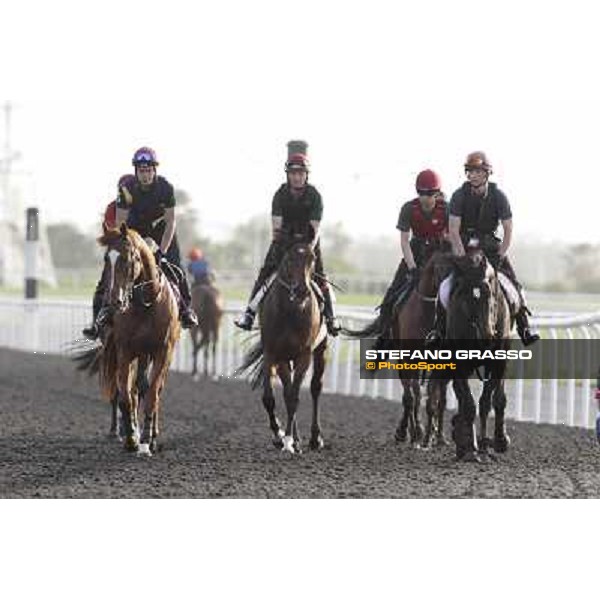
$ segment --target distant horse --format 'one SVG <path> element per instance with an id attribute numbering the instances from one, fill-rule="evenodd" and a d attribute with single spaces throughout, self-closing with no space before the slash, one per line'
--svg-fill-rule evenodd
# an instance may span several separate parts
<path id="1" fill-rule="evenodd" d="M 393 315 L 392 338 L 398 340 L 397 347 L 401 347 L 404 340 L 408 342 L 407 347 L 415 347 L 415 341 L 423 341 L 434 326 L 437 295 L 440 283 L 450 270 L 450 253 L 439 250 L 431 255 L 424 268 L 417 285 L 403 305 L 396 308 Z M 415 372 L 398 370 L 398 374 L 403 388 L 403 413 L 396 430 L 395 439 L 400 442 L 405 442 L 409 430 L 411 443 L 418 444 L 422 441 L 423 447 L 428 447 L 434 434 L 436 445 L 446 445 L 443 427 L 448 380 L 440 378 L 427 378 L 427 400 L 426 404 L 427 424 L 424 438 L 419 419 L 421 395 L 419 377 Z"/>
<path id="2" fill-rule="evenodd" d="M 107 254 L 110 265 L 108 291 L 110 305 L 114 310 L 113 323 L 107 331 L 103 345 L 87 352 L 79 358 L 83 368 L 100 372 L 102 390 L 110 400 L 118 395 L 127 449 L 149 455 L 157 450 L 158 426 L 160 398 L 180 331 L 177 300 L 167 279 L 158 269 L 152 252 L 138 233 L 122 225 L 120 230 L 108 230 L 98 239 L 99 243 L 107 248 Z M 137 412 L 138 394 L 134 381 L 137 369 L 143 371 L 151 362 L 148 389 L 145 395 L 143 411 L 144 417 L 143 429 L 140 438 Z"/>
<path id="3" fill-rule="evenodd" d="M 203 365 L 204 375 L 208 376 L 209 349 L 212 354 L 212 374 L 215 375 L 215 359 L 221 321 L 223 314 L 223 308 L 224 304 L 221 292 L 211 283 L 204 283 L 192 286 L 192 306 L 198 317 L 199 325 L 190 330 L 193 348 L 193 369 L 192 373 L 194 380 L 198 378 L 197 358 L 199 350 L 203 348 Z"/>
<path id="4" fill-rule="evenodd" d="M 488 350 L 509 349 L 512 324 L 509 306 L 496 273 L 480 249 L 469 249 L 466 256 L 454 258 L 454 284 L 447 311 L 446 343 L 455 343 L 462 347 L 465 341 L 470 346 Z M 479 403 L 480 429 L 480 443 L 482 452 L 486 454 L 491 445 L 496 452 L 505 452 L 510 442 L 505 425 L 506 394 L 504 388 L 504 382 L 507 360 L 473 360 L 457 362 L 458 370 L 453 376 L 453 386 L 458 402 L 458 412 L 452 419 L 457 458 L 466 461 L 479 462 L 478 446 L 474 423 L 476 412 L 476 405 L 469 386 L 469 377 L 476 370 L 481 375 L 480 370 L 484 369 L 484 387 Z M 495 417 L 495 428 L 493 441 L 487 437 L 487 420 L 493 403 Z"/>
<path id="5" fill-rule="evenodd" d="M 253 389 L 263 384 L 263 404 L 268 414 L 275 446 L 291 453 L 301 453 L 301 441 L 296 420 L 300 388 L 312 358 L 313 370 L 310 388 L 313 401 L 313 413 L 309 449 L 318 450 L 324 446 L 319 417 L 319 401 L 325 367 L 325 353 L 327 346 L 326 329 L 321 316 L 318 299 L 311 281 L 315 263 L 315 256 L 310 243 L 300 242 L 292 243 L 285 254 L 259 310 L 261 340 L 248 354 L 236 374 L 241 374 L 249 370 L 253 373 L 252 381 Z M 273 378 L 277 374 L 281 379 L 287 412 L 287 423 L 284 433 L 275 414 L 275 399 L 273 389 Z"/>

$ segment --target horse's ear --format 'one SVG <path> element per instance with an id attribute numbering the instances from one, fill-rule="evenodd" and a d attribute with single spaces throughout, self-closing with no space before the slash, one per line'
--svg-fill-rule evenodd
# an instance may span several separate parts
<path id="1" fill-rule="evenodd" d="M 123 237 L 127 236 L 127 231 L 128 231 L 126 223 L 122 223 L 120 227 L 120 232 Z"/>

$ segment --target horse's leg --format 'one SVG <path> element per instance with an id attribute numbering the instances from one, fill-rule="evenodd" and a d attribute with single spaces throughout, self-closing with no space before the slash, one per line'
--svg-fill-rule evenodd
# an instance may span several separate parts
<path id="1" fill-rule="evenodd" d="M 421 393 L 418 378 L 416 378 L 411 380 L 411 388 L 413 396 L 412 426 L 411 431 L 411 442 L 418 447 L 423 437 L 423 429 L 420 422 L 420 407 Z"/>
<path id="2" fill-rule="evenodd" d="M 204 375 L 207 379 L 209 372 L 209 354 L 210 334 L 208 333 L 207 332 L 206 337 L 204 344 L 204 370 L 203 368 Z"/>
<path id="3" fill-rule="evenodd" d="M 439 396 L 440 390 L 437 380 L 432 377 L 430 377 L 427 382 L 427 395 L 425 407 L 427 419 L 424 437 L 422 444 L 423 448 L 428 448 L 430 445 L 432 436 L 436 431 L 437 426 L 436 421 L 437 407 L 440 401 Z"/>
<path id="4" fill-rule="evenodd" d="M 310 450 L 319 450 L 323 448 L 324 442 L 321 432 L 320 421 L 320 410 L 319 399 L 323 385 L 323 379 L 326 363 L 325 353 L 327 345 L 327 337 L 315 350 L 313 354 L 313 371 L 310 388 L 313 402 L 313 410 L 311 430 L 311 436 L 309 446 Z"/>
<path id="5" fill-rule="evenodd" d="M 453 382 L 454 389 L 458 400 L 458 413 L 452 419 L 454 430 L 453 436 L 456 444 L 456 458 L 469 462 L 480 462 L 477 453 L 477 442 L 475 434 L 475 427 L 474 423 L 476 414 L 476 405 L 470 389 L 469 384 L 467 379 L 455 379 Z"/>
<path id="6" fill-rule="evenodd" d="M 265 359 L 263 370 L 263 393 L 262 402 L 268 414 L 270 427 L 274 435 L 273 442 L 274 446 L 278 448 L 282 448 L 283 444 L 282 440 L 284 436 L 284 433 L 278 420 L 275 413 L 275 400 L 272 381 L 273 375 L 273 366 Z"/>
<path id="7" fill-rule="evenodd" d="M 214 329 L 212 337 L 212 368 L 211 375 L 216 378 L 216 352 L 218 340 L 219 336 L 218 329 Z"/>
<path id="8" fill-rule="evenodd" d="M 438 396 L 437 413 L 437 431 L 435 444 L 438 446 L 446 446 L 448 443 L 444 433 L 444 420 L 447 401 L 447 389 L 449 381 L 446 379 L 438 379 L 436 382 Z"/>
<path id="9" fill-rule="evenodd" d="M 495 452 L 506 452 L 510 443 L 510 439 L 506 431 L 505 420 L 505 410 L 507 402 L 504 386 L 504 379 L 499 379 L 493 397 L 493 402 L 495 417 L 495 427 L 493 445 Z"/>
<path id="10" fill-rule="evenodd" d="M 492 441 L 487 435 L 487 425 L 489 414 L 491 410 L 492 400 L 492 394 L 496 385 L 492 379 L 489 379 L 485 381 L 479 402 L 479 412 L 480 428 L 479 445 L 481 453 L 487 453 Z"/>
<path id="11" fill-rule="evenodd" d="M 286 381 L 282 380 L 284 384 L 284 396 L 287 412 L 287 422 L 284 443 L 284 449 L 294 453 L 301 453 L 301 442 L 296 421 L 297 410 L 299 403 L 299 395 L 302 382 L 309 366 L 312 353 L 308 351 L 295 361 L 291 383 L 288 378 Z"/>
<path id="12" fill-rule="evenodd" d="M 412 409 L 413 403 L 409 380 L 404 378 L 400 375 L 400 380 L 403 390 L 402 402 L 403 406 L 402 415 L 397 427 L 395 434 L 395 440 L 398 442 L 406 442 L 409 423 L 412 417 Z"/>
<path id="13" fill-rule="evenodd" d="M 156 416 L 159 410 L 160 394 L 163 388 L 169 365 L 171 352 L 168 350 L 160 353 L 153 358 L 149 385 L 144 404 L 144 421 L 141 439 L 140 440 L 140 454 L 151 455 L 156 449 L 157 441 L 156 437 L 158 433 Z"/>
<path id="14" fill-rule="evenodd" d="M 117 378 L 120 397 L 121 410 L 123 418 L 123 422 L 125 438 L 125 446 L 127 450 L 134 451 L 138 449 L 138 433 L 135 426 L 136 420 L 134 412 L 135 404 L 132 376 L 131 362 L 121 359 L 119 363 Z"/>
<path id="15" fill-rule="evenodd" d="M 116 391 L 111 400 L 111 425 L 109 433 L 109 438 L 118 438 L 118 401 L 119 395 Z"/>
<path id="16" fill-rule="evenodd" d="M 198 370 L 197 365 L 198 353 L 199 349 L 197 339 L 197 328 L 195 327 L 190 330 L 190 334 L 192 341 L 192 359 L 193 363 L 192 372 L 192 376 L 194 380 L 198 380 Z"/>

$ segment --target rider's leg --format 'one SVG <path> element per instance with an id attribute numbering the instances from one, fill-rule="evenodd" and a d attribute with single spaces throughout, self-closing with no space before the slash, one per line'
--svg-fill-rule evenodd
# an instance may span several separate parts
<path id="1" fill-rule="evenodd" d="M 520 297 L 520 306 L 515 318 L 517 331 L 524 345 L 530 345 L 540 339 L 539 333 L 531 328 L 529 322 L 530 310 L 527 306 L 524 291 L 521 285 L 517 279 L 513 268 L 508 258 L 506 257 L 499 263 L 499 270 L 505 274 L 513 283 Z"/>
<path id="2" fill-rule="evenodd" d="M 315 256 L 315 271 L 319 276 L 319 282 L 320 288 L 323 294 L 324 302 L 324 312 L 328 333 L 333 336 L 337 336 L 341 329 L 341 326 L 335 312 L 335 296 L 329 284 L 327 283 L 323 265 L 322 255 L 319 240 L 314 248 Z"/>
<path id="3" fill-rule="evenodd" d="M 374 346 L 376 349 L 383 347 L 383 341 L 390 338 L 391 323 L 393 311 L 398 293 L 406 281 L 406 277 L 408 272 L 408 266 L 403 258 L 396 271 L 392 282 L 386 291 L 380 306 L 380 313 L 379 317 L 380 325 L 380 333 Z"/>
<path id="4" fill-rule="evenodd" d="M 174 238 L 165 257 L 173 268 L 173 275 L 176 280 L 180 293 L 180 298 L 179 315 L 182 327 L 187 329 L 198 325 L 198 319 L 191 305 L 191 294 L 188 281 L 180 263 L 180 255 L 177 240 Z"/>
<path id="5" fill-rule="evenodd" d="M 434 324 L 432 329 L 426 338 L 426 345 L 434 345 L 442 340 L 446 337 L 446 311 L 453 285 L 453 274 L 451 274 L 441 282 L 437 298 Z"/>
<path id="6" fill-rule="evenodd" d="M 243 330 L 251 330 L 253 325 L 257 310 L 269 287 L 270 283 L 269 279 L 278 267 L 282 256 L 282 249 L 279 243 L 273 241 L 268 251 L 263 265 L 253 286 L 246 309 L 240 317 L 233 322 Z"/>
<path id="7" fill-rule="evenodd" d="M 98 338 L 102 327 L 108 320 L 108 308 L 104 306 L 105 298 L 106 279 L 108 271 L 108 267 L 106 261 L 105 261 L 102 273 L 94 292 L 93 301 L 93 318 L 92 325 L 83 329 L 82 334 L 89 339 L 94 340 Z"/>

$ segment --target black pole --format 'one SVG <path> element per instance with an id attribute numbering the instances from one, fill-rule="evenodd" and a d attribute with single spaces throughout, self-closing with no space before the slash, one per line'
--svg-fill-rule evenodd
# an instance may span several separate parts
<path id="1" fill-rule="evenodd" d="M 28 208 L 26 211 L 26 226 L 25 249 L 25 299 L 34 299 L 38 297 L 37 263 L 37 259 L 39 235 L 39 212 L 38 208 Z"/>

